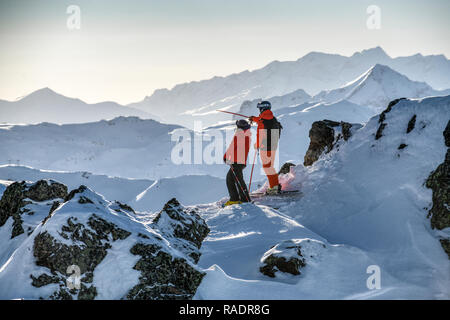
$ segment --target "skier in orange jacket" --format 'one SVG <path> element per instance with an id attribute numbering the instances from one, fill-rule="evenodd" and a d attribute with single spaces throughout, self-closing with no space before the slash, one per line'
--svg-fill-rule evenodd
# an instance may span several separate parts
<path id="1" fill-rule="evenodd" d="M 274 167 L 275 156 L 282 127 L 271 111 L 271 105 L 269 101 L 260 101 L 257 106 L 260 111 L 260 115 L 256 117 L 254 116 L 249 117 L 249 121 L 257 123 L 257 140 L 254 147 L 260 151 L 260 156 L 263 167 L 268 179 L 269 184 L 269 188 L 266 192 L 270 194 L 279 193 L 281 192 L 281 186 L 278 179 L 278 175 Z"/>
<path id="2" fill-rule="evenodd" d="M 226 177 L 226 182 L 230 197 L 230 200 L 225 203 L 225 206 L 246 202 L 250 202 L 250 197 L 247 186 L 243 177 L 243 169 L 246 167 L 248 155 L 251 143 L 251 136 L 250 125 L 246 120 L 242 119 L 235 122 L 237 127 L 235 134 L 226 152 L 223 157 L 224 162 L 231 166 Z"/>

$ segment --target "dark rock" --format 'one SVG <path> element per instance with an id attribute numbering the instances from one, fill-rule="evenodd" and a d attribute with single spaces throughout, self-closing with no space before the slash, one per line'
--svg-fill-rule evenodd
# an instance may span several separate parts
<path id="1" fill-rule="evenodd" d="M 269 256 L 265 261 L 266 265 L 260 267 L 260 272 L 267 276 L 271 277 L 275 277 L 275 273 L 277 270 L 295 275 L 300 275 L 299 269 L 305 265 L 304 260 L 297 258 L 292 257 L 288 260 L 283 257 L 279 257 Z"/>
<path id="2" fill-rule="evenodd" d="M 49 180 L 40 180 L 31 185 L 24 182 L 16 182 L 8 186 L 4 192 L 0 201 L 0 227 L 5 224 L 9 217 L 13 217 L 13 227 L 11 239 L 25 232 L 22 226 L 23 221 L 21 215 L 28 211 L 24 207 L 31 202 L 25 199 L 41 202 L 42 201 L 46 201 L 58 198 L 65 198 L 67 195 L 67 188 L 65 185 Z"/>
<path id="3" fill-rule="evenodd" d="M 382 136 L 383 131 L 387 124 L 385 123 L 381 123 L 378 128 L 375 136 L 375 140 L 377 140 L 381 138 Z"/>
<path id="4" fill-rule="evenodd" d="M 32 285 L 36 286 L 45 285 L 45 282 L 57 283 L 57 278 L 60 283 L 65 284 L 67 268 L 72 265 L 77 265 L 80 269 L 81 275 L 86 274 L 81 280 L 81 286 L 79 290 L 75 289 L 69 289 L 65 285 L 61 285 L 59 291 L 53 293 L 49 299 L 71 299 L 74 295 L 79 299 L 94 299 L 96 295 L 96 289 L 93 285 L 89 285 L 92 281 L 93 272 L 97 265 L 103 260 L 107 253 L 107 249 L 111 248 L 109 237 L 110 235 L 113 241 L 122 240 L 128 237 L 131 233 L 116 226 L 93 214 L 88 220 L 89 229 L 81 223 L 77 223 L 75 217 L 70 217 L 65 225 L 62 226 L 60 235 L 67 239 L 72 241 L 73 245 L 68 245 L 64 243 L 60 242 L 46 231 L 38 234 L 34 240 L 33 251 L 36 265 L 48 268 L 51 273 L 55 275 L 50 279 L 45 273 L 36 278 L 32 276 L 33 281 Z"/>
<path id="5" fill-rule="evenodd" d="M 291 275 L 300 275 L 300 269 L 306 265 L 305 259 L 302 257 L 301 246 L 289 240 L 287 240 L 275 246 L 277 250 L 265 256 L 262 261 L 264 265 L 260 267 L 260 272 L 267 276 L 274 278 L 277 271 L 293 274 Z"/>
<path id="6" fill-rule="evenodd" d="M 344 140 L 347 141 L 351 136 L 351 129 L 353 125 L 349 123 L 345 122 L 341 122 L 342 132 Z"/>
<path id="7" fill-rule="evenodd" d="M 327 152 L 331 151 L 334 140 L 334 132 L 333 128 L 329 126 L 323 121 L 317 121 L 313 123 L 309 133 L 310 140 L 310 144 L 304 158 L 304 165 L 307 166 L 312 165 L 320 156 L 324 151 Z"/>
<path id="8" fill-rule="evenodd" d="M 310 140 L 310 144 L 304 158 L 304 166 L 309 166 L 319 159 L 319 158 L 324 152 L 327 153 L 331 151 L 336 143 L 342 138 L 347 141 L 351 135 L 351 129 L 353 125 L 349 123 L 345 122 L 339 122 L 328 120 L 324 120 L 320 121 L 317 121 L 313 123 L 309 133 Z M 342 135 L 340 134 L 335 139 L 335 132 L 334 128 L 341 126 Z"/>
<path id="9" fill-rule="evenodd" d="M 187 241 L 174 241 L 174 246 L 179 250 L 185 253 L 192 258 L 196 263 L 199 258 L 199 254 L 198 250 L 201 246 L 203 240 L 210 231 L 204 220 L 193 210 L 188 210 L 180 205 L 180 203 L 174 198 L 166 203 L 163 209 L 155 218 L 152 223 L 157 228 L 159 228 L 163 235 L 170 240 L 174 238 L 183 239 Z M 164 228 L 160 228 L 160 221 L 164 220 Z"/>
<path id="10" fill-rule="evenodd" d="M 376 140 L 380 139 L 383 135 L 383 131 L 385 128 L 387 124 L 385 123 L 384 122 L 386 118 L 386 114 L 390 112 L 395 105 L 400 101 L 405 99 L 407 98 L 401 98 L 393 100 L 389 103 L 387 108 L 380 114 L 378 122 L 380 124 L 378 128 L 375 136 L 375 140 Z"/>
<path id="11" fill-rule="evenodd" d="M 25 197 L 37 202 L 45 201 L 58 198 L 64 199 L 67 195 L 67 188 L 65 185 L 52 181 L 40 180 L 30 186 L 25 192 Z M 50 182 L 50 184 L 47 183 Z"/>
<path id="12" fill-rule="evenodd" d="M 287 162 L 283 164 L 278 173 L 279 175 L 282 174 L 286 174 L 290 172 L 290 168 L 293 167 L 295 167 L 295 164 Z"/>
<path id="13" fill-rule="evenodd" d="M 59 207 L 60 203 L 59 201 L 54 201 L 52 204 L 51 209 L 50 207 L 49 215 L 50 215 Z"/>
<path id="14" fill-rule="evenodd" d="M 398 146 L 398 150 L 400 150 L 405 148 L 409 145 L 402 143 Z"/>
<path id="15" fill-rule="evenodd" d="M 450 120 L 449 120 L 443 133 L 445 142 L 445 145 L 448 147 L 450 147 Z"/>
<path id="16" fill-rule="evenodd" d="M 447 149 L 446 155 L 443 163 L 440 164 L 429 176 L 426 181 L 425 185 L 432 190 L 432 198 L 433 204 L 430 210 L 428 216 L 431 217 L 431 227 L 440 230 L 450 227 L 450 148 Z M 450 239 L 440 239 L 441 244 L 448 255 L 450 260 Z M 443 133 L 446 146 L 448 146 L 450 137 L 450 121 L 449 121 Z"/>
<path id="17" fill-rule="evenodd" d="M 77 189 L 71 190 L 69 194 L 64 198 L 64 202 L 70 201 L 77 193 L 83 193 L 88 188 L 84 185 L 80 185 Z"/>
<path id="18" fill-rule="evenodd" d="M 416 119 L 416 114 L 414 114 L 412 118 L 409 120 L 407 128 L 406 133 L 410 133 L 415 127 Z"/>
<path id="19" fill-rule="evenodd" d="M 379 123 L 385 122 L 384 121 L 386 117 L 386 114 L 390 112 L 391 111 L 393 106 L 394 106 L 400 101 L 405 99 L 407 98 L 398 98 L 400 99 L 391 100 L 393 101 L 389 102 L 388 106 L 380 115 L 379 119 Z"/>
<path id="20" fill-rule="evenodd" d="M 57 283 L 56 284 L 60 283 L 60 278 L 56 276 L 51 276 L 47 274 L 43 273 L 45 274 L 42 274 L 38 277 L 37 278 L 32 275 L 30 276 L 32 280 L 32 285 L 37 288 L 51 284 Z"/>
<path id="21" fill-rule="evenodd" d="M 142 272 L 139 280 L 139 284 L 132 288 L 126 296 L 127 299 L 146 300 L 158 300 L 179 299 L 177 300 L 191 299 L 195 293 L 205 274 L 192 267 L 186 260 L 179 258 L 175 258 L 171 255 L 161 250 L 161 247 L 154 244 L 137 243 L 129 250 L 132 254 L 142 256 L 133 268 Z"/>
<path id="22" fill-rule="evenodd" d="M 440 242 L 444 250 L 447 254 L 450 260 L 450 240 L 448 239 L 440 239 Z"/>
<path id="23" fill-rule="evenodd" d="M 429 213 L 431 217 L 431 225 L 433 229 L 436 228 L 441 230 L 450 226 L 450 152 L 448 148 L 444 162 L 439 165 L 429 176 L 426 182 L 426 186 L 431 189 L 433 193 L 432 197 L 433 205 Z"/>
<path id="24" fill-rule="evenodd" d="M 130 212 L 134 214 L 135 214 L 135 210 L 134 212 L 133 208 L 126 204 L 124 204 L 118 201 L 116 201 L 116 203 L 119 207 L 121 209 L 125 211 Z"/>
<path id="25" fill-rule="evenodd" d="M 94 202 L 90 199 L 84 196 L 80 196 L 78 202 L 78 203 L 83 204 L 93 204 Z"/>

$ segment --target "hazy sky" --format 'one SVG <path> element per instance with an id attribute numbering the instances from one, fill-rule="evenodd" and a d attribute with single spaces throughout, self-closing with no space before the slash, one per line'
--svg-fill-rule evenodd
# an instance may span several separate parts
<path id="1" fill-rule="evenodd" d="M 262 67 L 273 60 L 295 60 L 312 50 L 350 55 L 354 52 L 380 45 L 391 57 L 415 54 L 444 54 L 450 58 L 450 1 L 446 0 L 389 0 L 316 0 L 312 1 L 290 0 L 147 0 L 114 1 L 110 0 L 0 0 L 0 99 L 12 100 L 43 87 L 49 87 L 60 93 L 90 102 L 113 100 L 124 104 L 141 100 L 158 88 L 171 87 L 178 83 L 204 79 Z M 381 10 L 381 30 L 369 30 L 365 24 L 369 16 L 365 11 L 369 5 L 377 5 Z M 69 30 L 66 23 L 69 16 L 66 12 L 68 5 L 78 5 L 81 11 L 81 29 Z"/>

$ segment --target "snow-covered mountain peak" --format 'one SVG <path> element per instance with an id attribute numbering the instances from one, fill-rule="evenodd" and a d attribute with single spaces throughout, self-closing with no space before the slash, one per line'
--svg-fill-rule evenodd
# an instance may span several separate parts
<path id="1" fill-rule="evenodd" d="M 327 91 L 323 91 L 312 99 L 327 103 L 334 103 L 342 100 L 346 100 L 359 105 L 373 108 L 375 112 L 380 112 L 384 109 L 388 102 L 401 97 L 415 98 L 436 95 L 440 93 L 432 89 L 429 85 L 424 82 L 413 81 L 387 66 L 382 64 L 376 64 L 367 71 L 352 81 L 340 88 Z"/>
<path id="2" fill-rule="evenodd" d="M 364 56 L 369 58 L 384 59 L 388 59 L 391 57 L 379 46 L 372 48 L 363 50 L 360 52 L 358 52 L 354 53 L 352 57 L 360 56 Z"/>
<path id="3" fill-rule="evenodd" d="M 25 102 L 46 103 L 54 101 L 59 101 L 64 100 L 71 101 L 69 100 L 80 101 L 82 100 L 67 97 L 58 93 L 51 89 L 47 87 L 44 87 L 29 94 L 18 100 L 16 101 Z"/>

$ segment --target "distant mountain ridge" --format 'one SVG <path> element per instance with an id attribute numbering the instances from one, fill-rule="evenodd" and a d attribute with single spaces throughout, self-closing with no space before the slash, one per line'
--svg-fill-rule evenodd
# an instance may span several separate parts
<path id="1" fill-rule="evenodd" d="M 93 104 L 89 104 L 79 99 L 66 97 L 48 88 L 42 88 L 27 95 L 15 101 L 0 100 L 0 122 L 7 123 L 18 123 L 35 124 L 43 122 L 48 122 L 60 124 L 93 122 L 103 120 L 108 120 L 120 116 L 136 116 L 145 119 L 155 119 L 156 117 L 144 111 L 121 105 L 115 102 L 107 101 Z"/>
<path id="2" fill-rule="evenodd" d="M 223 119 L 223 115 L 214 117 L 213 110 L 221 108 L 232 110 L 238 110 L 243 101 L 261 98 L 266 98 L 284 95 L 299 89 L 304 89 L 309 95 L 314 95 L 324 90 L 329 90 L 341 87 L 351 81 L 376 64 L 383 64 L 415 81 L 424 81 L 435 89 L 445 89 L 450 88 L 450 61 L 444 55 L 436 55 L 424 56 L 417 54 L 412 56 L 392 58 L 380 47 L 359 51 L 349 57 L 336 54 L 312 52 L 295 61 L 274 61 L 262 68 L 252 71 L 245 71 L 224 77 L 216 77 L 206 80 L 185 83 L 177 85 L 171 89 L 159 89 L 142 101 L 130 104 L 128 106 L 144 110 L 165 118 L 169 117 L 184 125 L 194 120 L 186 115 L 185 111 L 192 110 L 189 114 L 193 117 L 197 116 L 207 121 L 207 116 L 211 118 L 210 124 L 218 119 Z"/>

